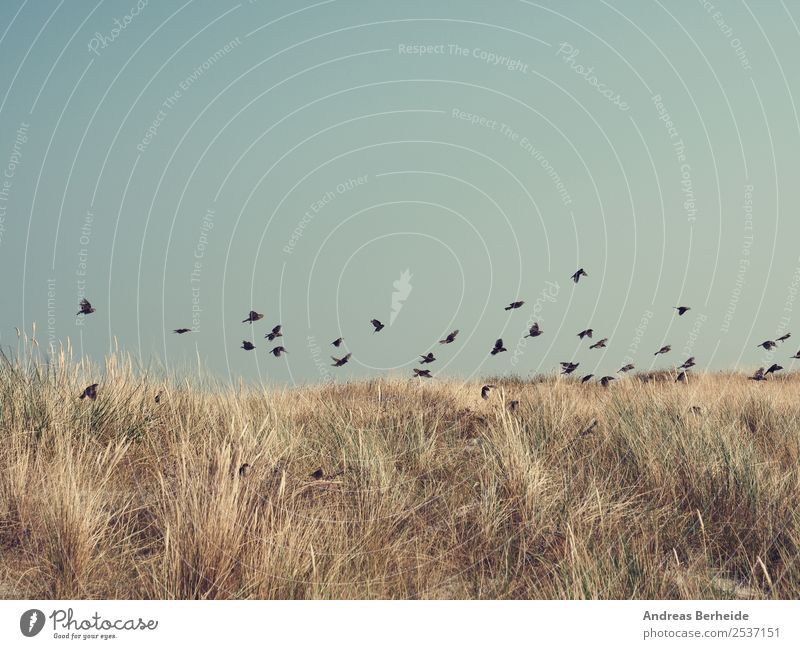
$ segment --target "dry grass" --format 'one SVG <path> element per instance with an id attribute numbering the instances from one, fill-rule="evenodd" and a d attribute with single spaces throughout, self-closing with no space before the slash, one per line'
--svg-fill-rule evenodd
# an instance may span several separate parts
<path id="1" fill-rule="evenodd" d="M 249 388 L 212 390 L 144 378 L 111 357 L 102 371 L 60 357 L 49 365 L 30 360 L 3 363 L 0 378 L 0 597 L 30 598 L 797 598 L 800 594 L 800 436 L 797 376 L 760 384 L 735 375 L 699 375 L 688 385 L 626 378 L 605 389 L 562 380 L 501 381 L 487 402 L 480 399 L 480 384 L 438 380 L 420 382 L 397 379 L 270 391 Z M 98 401 L 77 400 L 81 389 L 95 380 L 100 383 Z M 309 475 L 319 467 L 336 478 L 318 480 Z M 237 475 L 243 461 L 253 466 L 246 478 Z M 515 413 L 505 409 L 509 398 L 521 402 Z"/>

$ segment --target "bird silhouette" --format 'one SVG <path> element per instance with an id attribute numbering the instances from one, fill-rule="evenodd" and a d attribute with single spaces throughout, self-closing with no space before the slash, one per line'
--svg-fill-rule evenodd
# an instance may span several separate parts
<path id="1" fill-rule="evenodd" d="M 455 339 L 459 332 L 459 330 L 457 329 L 447 335 L 444 339 L 440 340 L 439 341 L 440 344 L 448 344 L 452 343 Z"/>
<path id="2" fill-rule="evenodd" d="M 574 283 L 578 283 L 581 277 L 581 276 L 586 277 L 588 277 L 588 275 L 583 268 L 579 268 L 571 277 Z"/>
<path id="3" fill-rule="evenodd" d="M 344 365 L 348 362 L 352 355 L 350 352 L 343 357 L 339 358 L 332 356 L 331 357 L 335 362 L 331 365 L 335 367 L 340 367 Z"/>
<path id="4" fill-rule="evenodd" d="M 434 362 L 436 359 L 433 353 L 431 352 L 425 355 L 420 355 L 420 356 L 422 360 L 419 361 L 420 364 L 424 364 Z"/>
<path id="5" fill-rule="evenodd" d="M 627 364 L 618 370 L 618 373 L 626 373 L 634 369 L 634 365 L 632 364 Z"/>
<path id="6" fill-rule="evenodd" d="M 255 346 L 249 341 L 243 340 L 241 348 L 248 351 L 255 349 Z"/>
<path id="7" fill-rule="evenodd" d="M 750 380 L 761 381 L 765 380 L 765 371 L 763 367 L 756 370 L 756 372 L 750 377 L 749 378 Z"/>
<path id="8" fill-rule="evenodd" d="M 493 348 L 490 353 L 491 355 L 495 355 L 499 353 L 507 351 L 507 349 L 503 346 L 503 342 L 502 337 L 496 340 Z"/>
<path id="9" fill-rule="evenodd" d="M 562 362 L 560 363 L 562 370 L 562 374 L 566 375 L 570 374 L 576 370 L 580 363 L 568 362 Z"/>
<path id="10" fill-rule="evenodd" d="M 432 376 L 430 372 L 431 371 L 427 369 L 423 370 L 418 368 L 413 368 L 414 376 L 414 377 L 431 378 L 432 378 Z"/>
<path id="11" fill-rule="evenodd" d="M 81 400 L 88 397 L 92 401 L 96 400 L 97 396 L 97 390 L 98 384 L 94 383 L 86 387 L 79 396 Z"/>
<path id="12" fill-rule="evenodd" d="M 688 376 L 687 371 L 681 371 L 677 376 L 675 382 L 686 382 L 686 380 Z"/>
<path id="13" fill-rule="evenodd" d="M 282 346 L 277 346 L 270 350 L 270 351 L 275 357 L 279 357 L 284 353 L 288 353 L 288 351 Z"/>
<path id="14" fill-rule="evenodd" d="M 773 364 L 766 370 L 765 374 L 773 374 L 776 372 L 784 369 L 783 367 L 777 364 Z"/>
<path id="15" fill-rule="evenodd" d="M 790 358 L 796 359 L 800 359 L 800 352 L 799 350 L 797 353 Z"/>
<path id="16" fill-rule="evenodd" d="M 584 339 L 585 337 L 592 338 L 593 334 L 593 329 L 589 328 L 582 331 L 577 334 L 580 339 Z"/>
<path id="17" fill-rule="evenodd" d="M 324 477 L 324 473 L 322 468 L 320 467 L 311 474 L 309 475 L 315 480 L 319 480 L 323 478 Z"/>
<path id="18" fill-rule="evenodd" d="M 282 337 L 281 327 L 283 327 L 279 324 L 268 333 L 264 337 L 271 341 L 278 337 Z"/>
<path id="19" fill-rule="evenodd" d="M 481 391 L 481 395 L 482 399 L 487 400 L 489 396 L 490 391 L 496 387 L 495 385 L 491 384 L 487 385 L 482 386 Z"/>
<path id="20" fill-rule="evenodd" d="M 611 381 L 615 380 L 615 377 L 611 376 L 603 376 L 600 380 L 601 385 L 604 387 L 608 387 Z"/>
<path id="21" fill-rule="evenodd" d="M 695 366 L 695 357 L 692 356 L 687 359 L 680 367 L 680 369 L 688 369 L 694 366 Z"/>
<path id="22" fill-rule="evenodd" d="M 331 343 L 334 347 L 340 347 L 343 341 L 343 337 L 339 337 Z"/>
<path id="23" fill-rule="evenodd" d="M 160 403 L 162 395 L 162 392 L 159 391 L 155 396 L 154 399 L 155 403 Z"/>
<path id="24" fill-rule="evenodd" d="M 671 345 L 667 345 L 663 346 L 656 352 L 653 354 L 656 355 L 665 354 L 671 351 Z"/>
<path id="25" fill-rule="evenodd" d="M 678 307 L 673 307 L 678 311 L 678 315 L 681 316 L 691 309 L 690 307 L 682 306 L 676 306 Z"/>
<path id="26" fill-rule="evenodd" d="M 95 308 L 91 304 L 86 298 L 82 298 L 79 305 L 80 311 L 75 315 L 87 315 L 95 312 Z"/>
<path id="27" fill-rule="evenodd" d="M 243 463 L 240 467 L 238 473 L 240 478 L 245 478 L 248 474 L 250 470 L 251 466 L 249 463 Z"/>
<path id="28" fill-rule="evenodd" d="M 758 345 L 757 346 L 757 347 L 761 347 L 768 351 L 769 351 L 776 347 L 777 343 L 776 342 L 771 340 L 767 340 Z"/>
<path id="29" fill-rule="evenodd" d="M 594 349 L 605 348 L 608 340 L 608 338 L 603 338 L 589 347 L 589 349 Z"/>
<path id="30" fill-rule="evenodd" d="M 524 301 L 520 300 L 521 301 L 516 301 L 512 302 L 506 307 L 503 309 L 507 311 L 514 309 L 520 308 L 524 303 Z"/>
<path id="31" fill-rule="evenodd" d="M 536 337 L 540 336 L 543 332 L 539 326 L 538 322 L 534 322 L 529 329 L 528 335 L 526 334 L 525 338 L 530 337 Z"/>
<path id="32" fill-rule="evenodd" d="M 373 319 L 370 321 L 374 328 L 374 333 L 381 331 L 384 327 L 385 325 L 378 320 L 377 319 Z"/>
<path id="33" fill-rule="evenodd" d="M 594 376 L 594 374 L 589 374 L 582 377 L 581 382 L 581 383 L 585 383 L 591 380 Z"/>
<path id="34" fill-rule="evenodd" d="M 261 319 L 265 316 L 255 311 L 251 310 L 248 315 L 246 319 L 241 322 L 246 323 L 252 323 Z"/>
<path id="35" fill-rule="evenodd" d="M 783 342 L 787 340 L 791 337 L 791 333 L 787 333 L 782 336 L 776 339 L 778 343 L 779 342 Z"/>
<path id="36" fill-rule="evenodd" d="M 174 330 L 173 329 L 173 333 L 178 334 L 183 334 L 189 332 L 193 331 L 192 330 L 191 328 L 179 328 Z"/>

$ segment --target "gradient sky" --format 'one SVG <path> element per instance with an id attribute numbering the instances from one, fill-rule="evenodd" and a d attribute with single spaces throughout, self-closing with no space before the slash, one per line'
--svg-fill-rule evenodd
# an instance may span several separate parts
<path id="1" fill-rule="evenodd" d="M 0 4 L 0 166 L 0 272 L 0 345 L 16 347 L 15 327 L 35 330 L 42 350 L 71 340 L 76 355 L 99 360 L 117 345 L 143 364 L 190 372 L 198 357 L 210 373 L 223 379 L 297 384 L 388 374 L 409 375 L 419 354 L 435 350 L 434 375 L 469 376 L 554 371 L 559 361 L 579 360 L 583 372 L 612 373 L 629 361 L 641 369 L 675 366 L 693 354 L 700 368 L 750 368 L 776 360 L 789 367 L 795 338 L 768 355 L 755 345 L 795 328 L 794 298 L 800 283 L 798 199 L 800 2 L 618 1 L 299 1 L 204 2 L 10 0 Z M 342 334 L 354 360 L 342 369 L 330 368 L 331 341 Z M 281 322 L 288 356 L 273 358 L 263 334 Z M 575 334 L 588 326 L 610 341 L 607 349 L 591 351 Z M 74 316 L 84 293 L 98 310 L 86 319 Z M 535 319 L 546 333 L 526 344 L 521 335 Z M 241 323 L 251 307 L 266 315 L 252 327 Z M 456 327 L 461 333 L 451 346 L 435 342 Z M 569 277 L 579 266 L 590 274 L 575 287 Z M 487 355 L 499 335 L 509 353 Z M 527 302 L 516 312 L 502 308 L 516 298 Z M 652 352 L 669 343 L 673 353 L 656 359 Z M 672 307 L 680 303 L 693 308 L 679 319 Z M 239 349 L 244 338 L 258 345 L 253 353 Z M 197 330 L 181 337 L 170 332 L 179 326 Z M 388 325 L 373 335 L 371 317 Z"/>

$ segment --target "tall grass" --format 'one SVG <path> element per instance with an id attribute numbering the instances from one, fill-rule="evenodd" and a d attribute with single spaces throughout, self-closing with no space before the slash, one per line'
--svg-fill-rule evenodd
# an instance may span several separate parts
<path id="1" fill-rule="evenodd" d="M 736 375 L 696 375 L 688 385 L 625 378 L 607 389 L 554 378 L 532 381 L 502 380 L 486 402 L 480 398 L 480 383 L 439 380 L 383 380 L 268 391 L 245 387 L 214 389 L 148 377 L 122 358 L 110 357 L 102 369 L 70 361 L 66 352 L 44 362 L 24 351 L 0 366 L 0 596 L 9 598 L 797 598 L 800 594 L 800 441 L 798 376 L 758 384 Z M 98 400 L 78 400 L 82 388 L 98 381 Z M 505 407 L 509 399 L 520 400 L 515 412 Z M 250 463 L 251 471 L 240 478 L 238 468 Z M 322 467 L 322 480 L 310 475 Z"/>

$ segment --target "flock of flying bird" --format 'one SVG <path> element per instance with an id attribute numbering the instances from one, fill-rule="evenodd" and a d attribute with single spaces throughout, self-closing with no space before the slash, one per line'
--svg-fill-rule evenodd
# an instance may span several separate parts
<path id="1" fill-rule="evenodd" d="M 697 364 L 693 355 L 677 368 L 676 382 L 686 382 L 688 371 Z M 779 371 L 784 368 L 776 363 L 767 368 L 759 368 L 750 379 L 757 381 L 767 380 L 768 375 Z M 757 346 L 769 352 L 792 336 L 787 333 L 774 340 L 767 340 Z M 274 341 L 283 336 L 282 325 L 278 324 L 263 336 L 269 341 Z M 561 374 L 570 375 L 579 367 L 580 363 L 574 362 L 560 362 Z M 81 394 L 80 399 L 97 399 L 97 383 L 88 386 Z M 95 309 L 85 297 L 80 303 L 80 309 L 77 315 L 88 315 L 94 313 Z M 333 367 L 342 367 L 350 361 L 352 354 L 348 353 L 340 357 L 331 356 Z M 502 338 L 498 338 L 489 353 L 493 356 L 507 351 Z M 533 322 L 524 338 L 537 337 L 544 333 L 537 322 Z M 242 322 L 252 324 L 264 318 L 263 314 L 251 310 Z M 430 369 L 413 368 L 413 378 L 433 378 Z M 437 360 L 433 352 L 420 355 L 419 365 L 431 364 Z M 456 329 L 438 342 L 442 344 L 449 344 L 455 341 L 460 330 Z M 570 277 L 575 284 L 589 274 L 581 267 Z M 283 345 L 276 345 L 268 352 L 278 357 L 289 352 Z M 596 380 L 602 387 L 606 387 L 617 377 L 606 375 Z M 587 328 L 577 334 L 580 339 L 593 338 L 594 332 L 593 328 Z M 601 349 L 607 346 L 608 338 L 603 338 L 589 346 L 589 349 Z M 373 333 L 379 333 L 385 326 L 381 321 L 373 318 L 370 322 L 374 329 Z M 525 304 L 523 300 L 519 300 L 511 302 L 504 310 L 509 311 L 518 309 Z M 486 400 L 495 385 L 484 385 L 481 390 L 481 397 Z M 244 339 L 240 348 L 250 352 L 255 349 L 255 344 Z M 629 363 L 619 369 L 616 374 L 625 374 L 634 369 L 634 365 Z M 671 351 L 671 345 L 663 345 L 654 355 L 664 355 Z M 342 336 L 331 342 L 332 347 L 340 348 L 345 340 Z M 682 316 L 691 308 L 687 306 L 677 306 L 678 315 Z M 172 331 L 176 334 L 183 334 L 191 332 L 192 328 L 179 328 Z M 581 379 L 581 383 L 587 383 L 594 378 L 594 374 L 586 374 Z M 513 401 L 508 404 L 512 410 L 516 408 L 517 402 Z M 798 351 L 791 359 L 800 359 L 800 351 Z"/>

